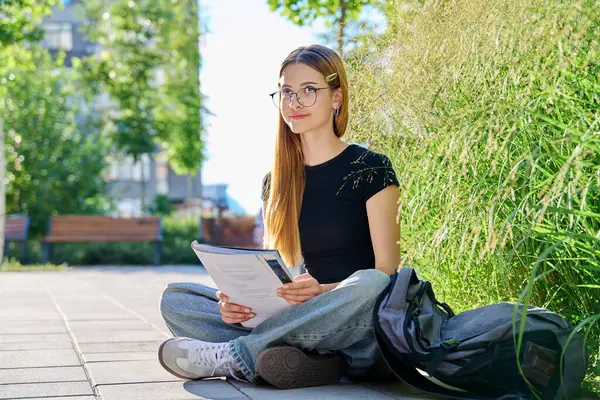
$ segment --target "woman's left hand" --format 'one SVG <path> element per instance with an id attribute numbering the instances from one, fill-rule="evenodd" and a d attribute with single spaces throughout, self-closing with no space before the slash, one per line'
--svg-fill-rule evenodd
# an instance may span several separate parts
<path id="1" fill-rule="evenodd" d="M 289 303 L 295 305 L 300 304 L 323 293 L 325 291 L 322 285 L 314 278 L 310 274 L 306 273 L 294 278 L 294 282 L 285 284 L 277 290 L 277 294 Z"/>

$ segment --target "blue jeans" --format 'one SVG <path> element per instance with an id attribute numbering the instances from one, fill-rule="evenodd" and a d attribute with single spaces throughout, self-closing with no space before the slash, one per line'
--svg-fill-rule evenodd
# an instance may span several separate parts
<path id="1" fill-rule="evenodd" d="M 373 310 L 376 297 L 389 285 L 389 276 L 383 272 L 374 269 L 358 271 L 340 283 L 335 289 L 295 306 L 267 319 L 253 329 L 236 324 L 225 323 L 221 318 L 215 289 L 200 284 L 188 283 L 172 283 L 167 286 L 161 298 L 160 309 L 167 326 L 175 336 L 182 336 L 209 342 L 229 342 L 232 356 L 246 378 L 251 382 L 256 382 L 256 360 L 259 353 L 269 347 L 280 345 L 290 345 L 306 351 L 316 351 L 320 353 L 335 352 L 343 356 L 348 366 L 348 375 L 355 377 L 363 377 L 376 362 L 378 351 L 373 331 Z"/>

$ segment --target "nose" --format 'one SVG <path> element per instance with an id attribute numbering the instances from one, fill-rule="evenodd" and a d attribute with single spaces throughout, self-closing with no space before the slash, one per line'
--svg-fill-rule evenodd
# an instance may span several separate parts
<path id="1" fill-rule="evenodd" d="M 303 107 L 299 102 L 298 99 L 297 94 L 293 94 L 291 100 L 290 104 L 290 108 L 295 109 L 299 109 Z"/>

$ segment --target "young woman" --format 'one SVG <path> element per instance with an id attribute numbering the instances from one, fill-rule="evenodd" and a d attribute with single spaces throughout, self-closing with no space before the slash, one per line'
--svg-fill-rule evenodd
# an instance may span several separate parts
<path id="1" fill-rule="evenodd" d="M 255 382 L 258 376 L 280 388 L 300 387 L 338 382 L 346 366 L 349 376 L 364 377 L 376 362 L 378 351 L 372 328 L 372 315 L 375 299 L 389 283 L 389 277 L 399 264 L 399 225 L 397 221 L 398 181 L 388 158 L 359 146 L 346 144 L 341 140 L 348 124 L 348 85 L 343 60 L 335 51 L 318 44 L 295 49 L 281 64 L 278 90 L 271 95 L 280 113 L 273 169 L 263 180 L 264 247 L 278 249 L 287 265 L 294 266 L 303 262 L 307 271 L 279 290 L 278 295 L 295 306 L 264 321 L 252 330 L 239 324 L 253 317 L 252 311 L 243 305 L 229 303 L 227 295 L 202 285 L 190 283 L 172 283 L 167 286 L 161 300 L 161 312 L 171 332 L 177 336 L 164 342 L 159 348 L 159 359 L 164 368 L 174 375 L 188 380 L 220 375 Z"/>

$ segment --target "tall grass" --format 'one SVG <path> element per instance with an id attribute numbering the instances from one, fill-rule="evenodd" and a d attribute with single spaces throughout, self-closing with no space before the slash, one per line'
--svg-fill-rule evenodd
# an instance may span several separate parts
<path id="1" fill-rule="evenodd" d="M 581 323 L 593 359 L 587 385 L 600 387 L 599 371 L 600 317 L 600 1 L 480 0 L 427 1 L 403 2 L 391 16 L 389 32 L 347 57 L 353 94 L 351 101 L 353 119 L 350 128 L 351 139 L 367 143 L 391 157 L 401 184 L 402 262 L 417 266 L 433 283 L 437 292 L 459 311 L 499 301 L 525 301 L 557 311 L 577 325 Z"/>

